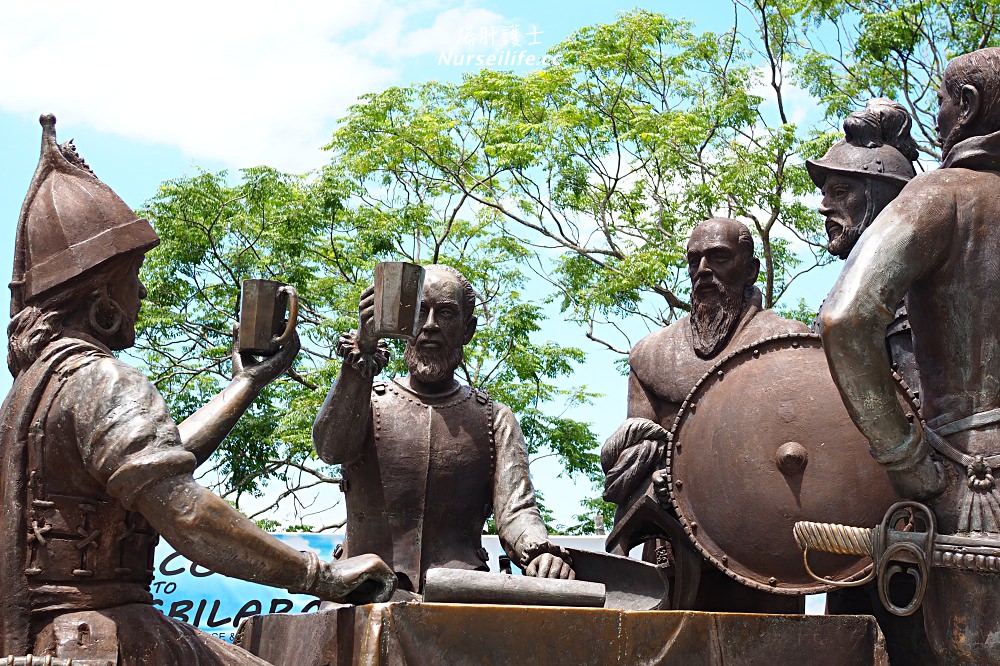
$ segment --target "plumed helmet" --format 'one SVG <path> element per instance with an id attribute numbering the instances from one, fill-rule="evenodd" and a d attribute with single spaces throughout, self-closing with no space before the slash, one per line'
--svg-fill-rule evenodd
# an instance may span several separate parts
<path id="1" fill-rule="evenodd" d="M 892 146 L 884 145 L 873 147 L 855 145 L 844 140 L 837 143 L 821 158 L 814 160 L 806 160 L 806 166 L 810 176 L 816 186 L 822 188 L 828 175 L 833 172 L 855 177 L 861 176 L 896 183 L 901 187 L 916 175 L 911 162 Z"/>
<path id="2" fill-rule="evenodd" d="M 139 219 L 128 205 L 109 187 L 97 178 L 77 152 L 71 141 L 60 145 L 56 143 L 55 116 L 45 114 L 39 119 L 43 129 L 40 158 L 20 213 L 16 240 L 13 276 L 10 287 L 12 293 L 11 316 L 16 315 L 24 306 L 109 260 L 134 251 L 147 251 L 159 244 L 159 238 L 147 220 Z"/>
<path id="3" fill-rule="evenodd" d="M 845 138 L 831 147 L 823 157 L 815 160 L 806 160 L 807 169 L 812 180 L 818 187 L 822 188 L 829 173 L 838 173 L 855 177 L 860 176 L 897 184 L 900 188 L 916 175 L 912 162 L 918 157 L 917 146 L 910 134 L 912 121 L 908 113 L 901 105 L 884 98 L 877 98 L 869 101 L 864 110 L 852 113 L 844 122 Z"/>

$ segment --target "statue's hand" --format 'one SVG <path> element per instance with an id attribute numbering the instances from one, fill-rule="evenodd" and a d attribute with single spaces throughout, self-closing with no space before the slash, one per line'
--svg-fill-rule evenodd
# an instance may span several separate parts
<path id="1" fill-rule="evenodd" d="M 665 469 L 660 469 L 652 472 L 652 487 L 657 500 L 664 506 L 669 506 L 670 502 L 670 488 L 668 476 Z"/>
<path id="2" fill-rule="evenodd" d="M 640 487 L 645 487 L 653 473 L 664 464 L 664 449 L 670 433 L 656 423 L 645 418 L 628 418 L 605 443 L 601 451 L 602 468 L 605 473 L 604 500 L 618 504 L 622 504 L 628 501 Z"/>
<path id="3" fill-rule="evenodd" d="M 525 573 L 530 576 L 555 579 L 575 579 L 576 576 L 569 562 L 561 556 L 550 553 L 542 553 L 534 558 L 525 569 Z"/>
<path id="4" fill-rule="evenodd" d="M 234 338 L 232 358 L 233 372 L 233 379 L 247 378 L 259 389 L 262 388 L 291 368 L 293 362 L 300 349 L 300 341 L 297 332 L 293 334 L 292 338 L 274 354 L 257 361 L 251 354 L 240 351 L 238 343 L 238 330 L 234 328 Z"/>
<path id="5" fill-rule="evenodd" d="M 646 441 L 653 442 L 657 448 L 661 448 L 658 444 L 667 443 L 669 436 L 669 432 L 654 421 L 645 418 L 633 417 L 625 420 L 606 441 L 601 450 L 601 456 L 602 468 L 606 474 L 619 463 L 621 456 L 631 448 Z"/>
<path id="6" fill-rule="evenodd" d="M 381 558 L 373 554 L 364 554 L 333 562 L 321 562 L 315 585 L 306 592 L 325 600 L 361 605 L 369 603 L 377 603 L 389 600 L 395 590 L 397 581 L 395 574 Z"/>
<path id="7" fill-rule="evenodd" d="M 359 303 L 359 325 L 357 337 L 358 348 L 363 352 L 371 352 L 376 349 L 379 338 L 374 333 L 375 291 L 374 284 L 362 292 Z"/>

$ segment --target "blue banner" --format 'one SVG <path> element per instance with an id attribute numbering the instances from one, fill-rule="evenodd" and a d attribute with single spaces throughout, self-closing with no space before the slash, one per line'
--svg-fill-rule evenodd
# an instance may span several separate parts
<path id="1" fill-rule="evenodd" d="M 175 551 L 162 539 L 156 550 L 155 573 L 151 589 L 156 606 L 166 615 L 191 624 L 231 643 L 241 620 L 256 614 L 312 612 L 318 608 L 320 601 L 312 596 L 291 594 L 284 590 L 227 577 L 193 563 Z M 315 552 L 321 560 L 332 561 L 334 549 L 343 541 L 343 535 L 302 533 L 279 533 L 274 536 L 297 550 Z M 604 536 L 590 537 L 552 537 L 552 542 L 581 549 L 603 551 Z M 499 571 L 499 558 L 503 553 L 497 536 L 483 535 L 483 546 L 489 553 L 489 565 L 492 571 Z M 512 572 L 519 575 L 519 569 L 514 565 Z"/>

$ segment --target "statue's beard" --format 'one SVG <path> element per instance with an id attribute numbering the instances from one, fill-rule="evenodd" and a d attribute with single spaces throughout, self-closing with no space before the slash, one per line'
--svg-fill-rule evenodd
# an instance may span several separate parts
<path id="1" fill-rule="evenodd" d="M 435 383 L 449 378 L 461 363 L 463 358 L 463 347 L 459 345 L 455 347 L 421 351 L 410 341 L 406 346 L 404 353 L 404 359 L 411 376 L 419 381 L 426 383 Z"/>
<path id="2" fill-rule="evenodd" d="M 692 310 L 690 319 L 695 353 L 702 358 L 711 358 L 718 354 L 729 340 L 738 322 L 743 309 L 744 293 L 742 284 L 731 288 L 712 277 L 695 282 L 695 289 L 692 293 Z M 706 281 L 715 285 L 719 290 L 706 294 L 698 292 L 696 288 Z"/>
<path id="3" fill-rule="evenodd" d="M 958 143 L 966 138 L 962 132 L 963 128 L 957 125 L 942 140 L 942 161 L 946 158 L 957 143 Z"/>
<path id="4" fill-rule="evenodd" d="M 838 234 L 833 237 L 828 239 L 828 251 L 835 256 L 841 259 L 846 259 L 855 245 L 856 245 L 862 233 L 868 225 L 869 220 L 865 220 L 857 224 L 850 226 L 843 226 Z"/>

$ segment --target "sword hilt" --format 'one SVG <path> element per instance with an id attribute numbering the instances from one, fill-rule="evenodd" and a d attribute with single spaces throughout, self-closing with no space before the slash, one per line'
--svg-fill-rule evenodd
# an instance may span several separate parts
<path id="1" fill-rule="evenodd" d="M 869 528 L 864 528 L 831 523 L 823 523 L 807 521 L 797 521 L 793 528 L 793 535 L 798 546 L 805 551 L 810 549 L 828 553 L 847 555 L 874 557 L 873 545 L 875 529 Z"/>
<path id="2" fill-rule="evenodd" d="M 849 526 L 839 524 L 798 521 L 793 528 L 793 535 L 797 544 L 803 551 L 803 563 L 808 574 L 817 581 L 836 587 L 854 587 L 863 585 L 875 577 L 875 567 L 863 578 L 859 580 L 838 581 L 819 576 L 811 570 L 808 561 L 808 554 L 810 549 L 829 553 L 874 558 L 875 529 Z"/>

